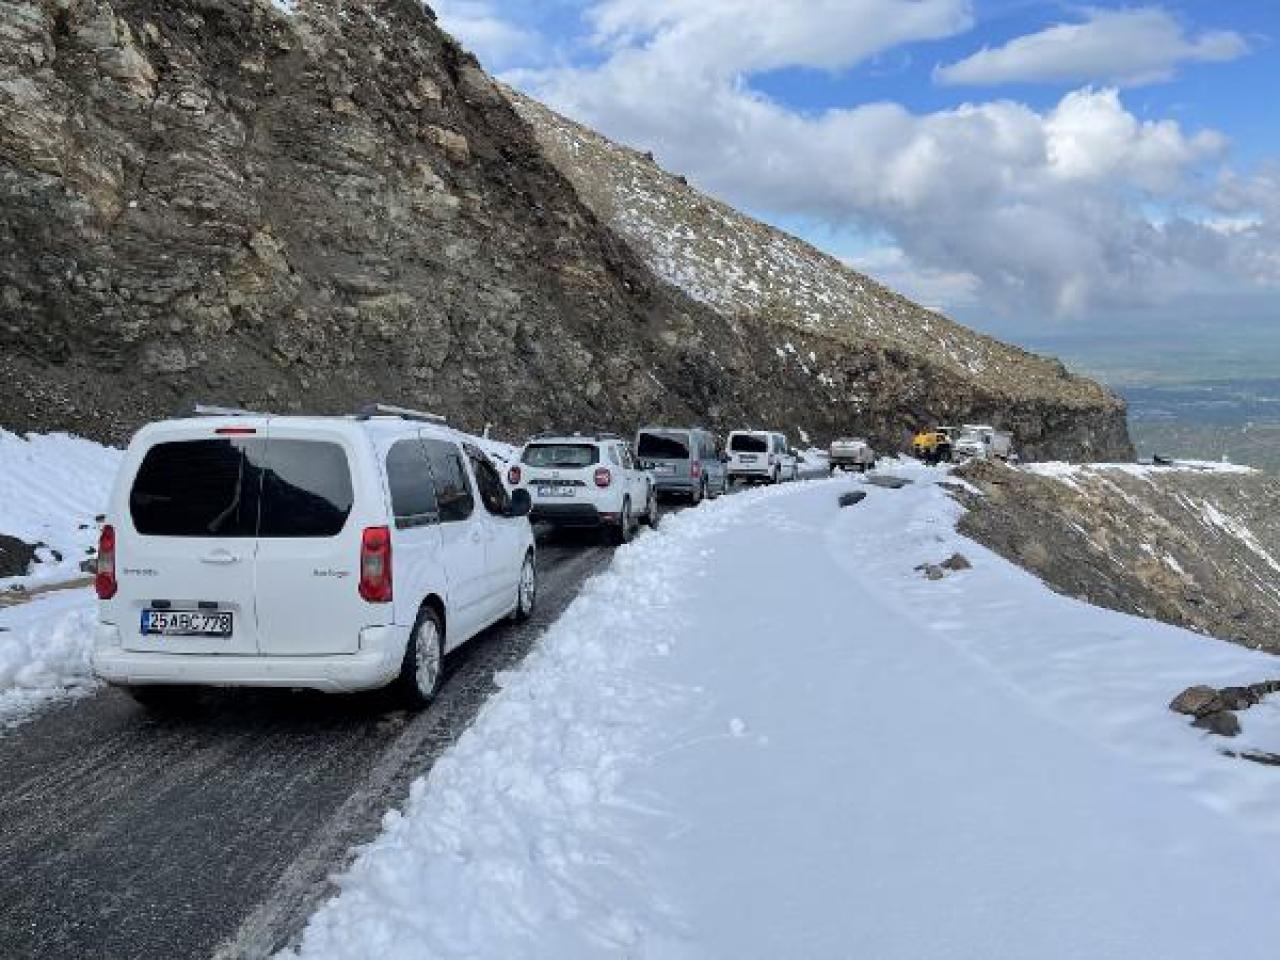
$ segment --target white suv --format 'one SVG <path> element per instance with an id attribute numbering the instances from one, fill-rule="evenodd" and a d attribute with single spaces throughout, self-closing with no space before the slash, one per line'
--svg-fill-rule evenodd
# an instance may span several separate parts
<path id="1" fill-rule="evenodd" d="M 162 703 L 181 685 L 303 687 L 336 692 L 392 686 L 406 704 L 421 708 L 437 692 L 444 654 L 503 617 L 528 618 L 536 599 L 536 565 L 527 494 L 506 492 L 500 474 L 471 438 L 416 412 L 378 406 L 348 418 L 253 415 L 231 411 L 146 425 L 132 440 L 116 482 L 101 537 L 96 584 L 100 613 L 92 664 L 98 677 L 127 689 L 142 703 Z"/>
<path id="2" fill-rule="evenodd" d="M 799 462 L 785 435 L 779 432 L 750 430 L 741 430 L 730 432 L 726 447 L 729 458 L 727 466 L 730 484 L 736 481 L 752 481 L 774 483 L 797 480 L 799 472 Z"/>
<path id="3" fill-rule="evenodd" d="M 521 451 L 520 462 L 509 469 L 507 480 L 512 487 L 528 489 L 532 500 L 531 520 L 559 527 L 597 527 L 606 530 L 616 544 L 631 540 L 639 521 L 652 527 L 658 524 L 656 484 L 651 474 L 639 468 L 628 444 L 614 434 L 573 435 L 540 435 L 530 440 Z"/>

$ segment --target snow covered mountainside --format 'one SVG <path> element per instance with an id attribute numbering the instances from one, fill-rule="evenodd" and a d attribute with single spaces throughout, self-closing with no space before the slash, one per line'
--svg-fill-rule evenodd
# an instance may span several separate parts
<path id="1" fill-rule="evenodd" d="M 905 429 L 927 422 L 994 422 L 1015 431 L 1025 457 L 1063 456 L 1077 461 L 1130 455 L 1122 402 L 1096 383 L 1068 373 L 1059 362 L 1027 352 L 978 333 L 913 302 L 797 238 L 766 225 L 692 188 L 684 178 L 663 171 L 652 157 L 613 142 L 509 88 L 507 96 L 533 128 L 546 151 L 596 215 L 618 232 L 658 275 L 735 322 L 743 337 L 762 337 L 774 351 L 778 369 L 798 370 L 817 384 L 826 401 L 841 411 L 850 431 L 873 436 L 879 449 L 903 449 Z"/>
<path id="2" fill-rule="evenodd" d="M 873 957 L 877 960 L 1095 960 L 1130 956 L 1196 960 L 1217 955 L 1229 930 L 1233 956 L 1270 960 L 1280 933 L 1280 783 L 1272 769 L 1224 756 L 1217 741 L 1166 710 L 1168 699 L 1190 683 L 1242 683 L 1275 673 L 1275 657 L 1066 598 L 954 530 L 962 509 L 940 485 L 942 472 L 903 464 L 891 470 L 912 482 L 894 491 L 846 478 L 748 492 L 683 512 L 617 553 L 611 569 L 593 580 L 521 668 L 501 678 L 501 690 L 341 879 L 341 893 L 314 916 L 293 956 L 305 958 L 532 958 Z M 1244 714 L 1242 739 L 1258 750 L 1280 753 L 1280 704 L 1265 702 Z M 841 510 L 836 497 L 852 490 L 868 496 Z M 971 562 L 927 569 L 958 550 Z"/>
<path id="3" fill-rule="evenodd" d="M 988 462 L 975 462 L 958 471 L 981 495 L 958 494 L 969 509 L 961 522 L 961 531 L 1044 578 L 1057 591 L 1114 609 L 1146 616 L 1280 654 L 1275 626 L 1280 620 L 1280 482 L 1272 475 L 1229 464 L 1185 462 L 1164 466 L 1125 464 L 1078 465 L 1046 463 L 1015 469 Z"/>
<path id="4" fill-rule="evenodd" d="M 34 546 L 36 562 L 23 574 L 0 578 L 0 727 L 16 720 L 52 698 L 83 693 L 93 688 L 88 661 L 96 612 L 92 591 L 84 587 L 61 589 L 69 582 L 84 578 L 79 566 L 96 544 L 98 533 L 96 518 L 104 509 L 122 452 L 65 434 L 17 436 L 0 429 L 0 533 Z"/>

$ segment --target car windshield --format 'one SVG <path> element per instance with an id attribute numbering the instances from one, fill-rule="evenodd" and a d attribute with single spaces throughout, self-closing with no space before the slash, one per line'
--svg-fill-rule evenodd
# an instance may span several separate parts
<path id="1" fill-rule="evenodd" d="M 599 462 L 599 450 L 594 444 L 574 444 L 548 443 L 546 444 L 531 444 L 526 447 L 522 456 L 522 462 L 529 466 L 547 468 L 579 468 L 591 466 Z"/>
<path id="2" fill-rule="evenodd" d="M 687 436 L 676 434 L 642 433 L 638 436 L 637 453 L 639 457 L 650 459 L 689 459 L 689 453 Z"/>
<path id="3" fill-rule="evenodd" d="M 734 434 L 729 441 L 729 449 L 736 452 L 765 453 L 768 448 L 767 438 L 763 435 L 749 434 Z"/>

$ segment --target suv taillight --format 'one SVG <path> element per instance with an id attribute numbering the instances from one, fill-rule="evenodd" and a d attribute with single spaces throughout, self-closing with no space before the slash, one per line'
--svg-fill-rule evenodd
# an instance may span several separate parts
<path id="1" fill-rule="evenodd" d="M 522 475 L 522 471 L 518 465 L 514 465 L 510 467 L 508 474 L 508 484 L 515 487 L 521 483 Z"/>
<path id="2" fill-rule="evenodd" d="M 365 528 L 363 533 L 361 547 L 359 593 L 364 600 L 373 603 L 388 603 L 393 599 L 391 534 L 387 526 Z"/>
<path id="3" fill-rule="evenodd" d="M 96 596 L 102 600 L 109 600 L 117 594 L 118 586 L 116 575 L 116 535 L 112 525 L 104 525 L 100 534 L 97 557 L 96 573 L 94 581 Z"/>
<path id="4" fill-rule="evenodd" d="M 700 461 L 696 460 L 692 460 L 690 466 L 690 474 L 691 478 L 696 479 L 700 478 L 702 471 L 702 466 Z"/>
<path id="5" fill-rule="evenodd" d="M 611 472 L 606 467 L 598 467 L 594 473 L 594 481 L 597 487 L 606 488 L 611 484 L 612 480 Z"/>

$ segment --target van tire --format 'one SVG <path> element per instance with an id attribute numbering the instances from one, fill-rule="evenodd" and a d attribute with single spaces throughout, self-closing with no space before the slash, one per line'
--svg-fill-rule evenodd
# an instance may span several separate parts
<path id="1" fill-rule="evenodd" d="M 439 688 L 444 670 L 444 625 L 437 611 L 430 606 L 424 606 L 420 611 L 408 641 L 399 677 L 392 684 L 393 691 L 400 702 L 411 710 L 422 710 L 433 700 Z"/>
<path id="2" fill-rule="evenodd" d="M 698 506 L 702 501 L 705 491 L 705 484 L 701 483 L 690 493 L 690 504 L 693 506 Z"/>
<path id="3" fill-rule="evenodd" d="M 524 622 L 531 618 L 536 607 L 537 593 L 537 575 L 536 566 L 532 552 L 525 555 L 517 587 L 517 600 L 515 609 L 512 615 L 512 619 L 517 622 Z"/>
<path id="4" fill-rule="evenodd" d="M 651 488 L 649 496 L 648 508 L 642 522 L 651 529 L 658 528 L 660 515 L 656 490 Z"/>

